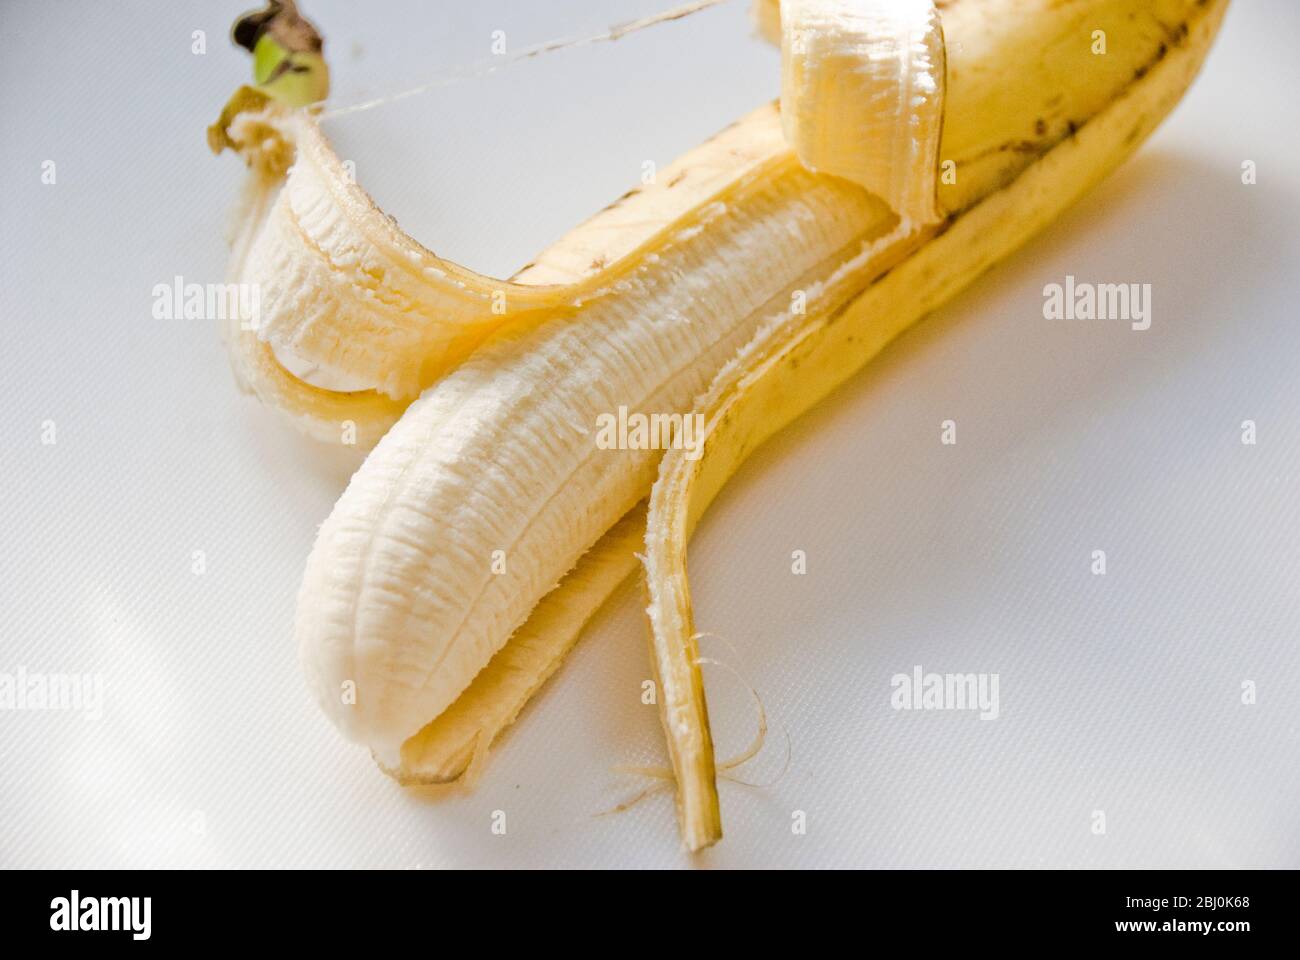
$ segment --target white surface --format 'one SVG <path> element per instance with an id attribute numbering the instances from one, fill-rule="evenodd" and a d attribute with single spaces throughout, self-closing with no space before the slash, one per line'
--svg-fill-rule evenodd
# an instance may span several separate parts
<path id="1" fill-rule="evenodd" d="M 1300 9 L 1285 0 L 1238 0 L 1201 81 L 1140 156 L 1049 232 L 905 338 L 867 372 L 753 459 L 708 517 L 690 554 L 700 624 L 729 640 L 705 645 L 761 692 L 774 725 L 768 748 L 746 777 L 772 780 L 792 750 L 785 776 L 763 789 L 722 784 L 726 840 L 698 862 L 717 866 L 1300 866 L 1300 381 L 1296 376 L 1300 199 L 1294 54 Z M 201 133 L 248 66 L 223 38 L 241 3 L 43 4 L 29 0 L 0 7 L 0 270 L 1 361 L 0 670 L 103 674 L 104 716 L 0 711 L 0 865 L 683 866 L 666 793 L 616 817 L 592 818 L 642 787 L 612 766 L 661 761 L 659 723 L 638 697 L 648 666 L 635 592 L 625 589 L 498 751 L 476 793 L 438 800 L 396 787 L 332 731 L 307 699 L 290 641 L 295 589 L 311 539 L 351 469 L 289 433 L 235 390 L 212 324 L 151 318 L 154 283 L 221 279 L 224 215 L 241 175 L 236 160 L 208 156 Z M 338 122 L 333 129 L 366 185 L 430 246 L 484 268 L 505 271 L 636 181 L 644 158 L 665 161 L 776 91 L 775 55 L 743 37 L 743 10 L 733 5 L 651 39 L 580 51 L 454 89 L 462 108 L 435 94 Z M 654 3 L 514 3 L 364 5 L 313 0 L 343 95 L 399 89 L 441 67 L 483 59 L 494 28 L 519 45 L 621 19 Z M 1141 334 L 1121 322 L 1046 322 L 1041 288 L 1065 277 L 1153 284 L 1155 323 Z M 889 678 L 918 664 L 935 671 L 999 673 L 1001 718 L 891 710 Z M 724 756 L 746 744 L 755 720 L 742 682 L 710 667 L 710 706 Z M 942 420 L 957 421 L 957 446 L 939 444 Z M 193 29 L 207 30 L 207 56 L 190 54 Z M 1258 162 L 1259 185 L 1241 185 L 1240 164 Z M 792 836 L 791 811 L 807 811 L 808 835 Z M 807 576 L 789 572 L 794 549 L 808 552 Z M 1092 550 L 1107 551 L 1107 575 L 1090 574 Z M 1242 420 L 1257 421 L 1258 444 L 1240 443 Z M 45 159 L 57 161 L 57 184 L 40 183 Z M 496 809 L 507 812 L 507 836 L 489 830 Z M 721 49 L 731 66 L 709 67 L 703 52 Z M 1257 683 L 1258 703 L 1240 703 L 1244 680 Z M 1105 811 L 1107 834 L 1092 834 L 1093 810 Z M 190 572 L 194 550 L 206 552 L 206 573 Z"/>

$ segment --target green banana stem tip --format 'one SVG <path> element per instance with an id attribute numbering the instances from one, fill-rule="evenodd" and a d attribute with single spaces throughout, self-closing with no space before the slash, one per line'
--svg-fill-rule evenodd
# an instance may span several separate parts
<path id="1" fill-rule="evenodd" d="M 217 122 L 208 128 L 208 143 L 215 154 L 227 148 L 238 151 L 240 146 L 229 134 L 230 123 L 241 113 L 259 110 L 274 102 L 292 109 L 309 107 L 326 99 L 329 92 L 329 71 L 323 55 L 323 39 L 314 25 L 300 14 L 293 0 L 269 0 L 265 9 L 248 12 L 237 19 L 232 29 L 232 42 L 250 51 L 253 57 L 253 85 L 242 85 L 227 102 Z"/>

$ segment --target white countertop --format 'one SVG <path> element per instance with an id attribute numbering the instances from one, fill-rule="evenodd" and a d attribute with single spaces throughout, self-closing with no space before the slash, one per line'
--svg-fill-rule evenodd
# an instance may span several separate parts
<path id="1" fill-rule="evenodd" d="M 1285 0 L 1237 0 L 1203 75 L 1183 105 L 1135 159 L 1035 242 L 906 336 L 846 388 L 756 454 L 711 512 L 691 547 L 693 583 L 706 652 L 734 670 L 705 669 L 721 756 L 747 744 L 755 722 L 746 683 L 761 693 L 773 727 L 766 750 L 744 775 L 769 786 L 721 785 L 726 839 L 697 862 L 717 866 L 1300 866 L 1300 175 L 1294 55 L 1300 7 Z M 649 669 L 637 592 L 625 587 L 502 745 L 474 793 L 437 798 L 399 788 L 335 734 L 308 699 L 290 639 L 295 593 L 308 546 L 353 466 L 297 437 L 236 391 L 213 324 L 152 318 L 152 286 L 174 279 L 221 280 L 224 224 L 242 172 L 236 159 L 208 155 L 202 132 L 249 66 L 225 35 L 244 2 L 106 5 L 19 1 L 0 9 L 0 310 L 7 340 L 0 356 L 0 673 L 95 674 L 104 682 L 101 713 L 0 710 L 0 866 L 685 866 L 666 792 L 615 816 L 593 817 L 642 789 L 614 766 L 664 762 L 657 716 L 639 697 Z M 420 240 L 467 264 L 503 274 L 636 181 L 644 158 L 661 164 L 777 92 L 776 54 L 746 36 L 743 2 L 613 44 L 570 51 L 339 120 L 330 128 L 361 180 Z M 664 4 L 480 2 L 465 6 L 306 0 L 305 12 L 322 27 L 341 98 L 393 91 L 487 57 L 493 29 L 515 46 L 582 32 Z M 1153 326 L 1043 320 L 1043 286 L 1066 277 L 1153 285 Z M 923 670 L 999 675 L 999 718 L 890 709 L 891 676 Z M 791 575 L 791 551 L 806 551 L 807 575 Z M 939 443 L 945 419 L 957 421 L 957 445 Z M 1241 184 L 1244 160 L 1258 164 L 1258 184 Z M 206 54 L 191 53 L 192 31 L 206 30 Z M 1241 443 L 1242 421 L 1256 422 L 1257 443 Z M 494 810 L 507 813 L 506 835 L 491 832 Z M 1108 558 L 1104 577 L 1090 572 L 1096 549 Z M 806 813 L 806 835 L 791 832 L 794 811 Z"/>

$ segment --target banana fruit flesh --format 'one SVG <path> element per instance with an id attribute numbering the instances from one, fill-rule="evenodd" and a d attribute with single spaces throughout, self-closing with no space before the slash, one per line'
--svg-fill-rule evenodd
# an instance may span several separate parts
<path id="1" fill-rule="evenodd" d="M 656 483 L 644 545 L 659 680 L 685 665 L 686 687 L 663 699 L 685 841 L 694 850 L 721 835 L 684 563 L 685 542 L 696 519 L 748 450 L 858 367 L 892 337 L 1028 237 L 1134 148 L 1191 82 L 1227 0 L 953 1 L 942 6 L 947 58 L 941 145 L 937 126 L 899 135 L 925 111 L 890 87 L 895 103 L 837 128 L 826 104 L 854 102 L 820 66 L 860 49 L 864 31 L 823 27 L 814 33 L 784 118 L 799 153 L 787 142 L 776 106 L 764 107 L 661 173 L 659 181 L 591 219 L 508 282 L 485 278 L 443 260 L 407 237 L 347 177 L 310 115 L 269 117 L 298 149 L 298 161 L 285 179 L 254 173 L 231 272 L 262 286 L 264 310 L 258 330 L 229 329 L 233 365 L 245 386 L 308 432 L 332 440 L 347 421 L 359 427 L 360 444 L 382 437 L 319 532 L 300 590 L 296 634 L 309 681 L 328 716 L 401 780 L 425 782 L 461 777 L 556 666 L 593 610 L 633 567 L 639 517 L 633 510 Z M 646 413 L 702 413 L 707 427 L 701 460 L 684 450 L 602 449 L 593 442 L 597 421 L 621 407 Z M 295 379 L 275 360 L 278 347 L 369 385 L 353 393 L 330 392 Z M 894 180 L 900 163 L 928 175 L 949 160 L 956 176 L 918 194 L 913 180 Z M 1111 36 L 1111 53 L 1096 57 L 1088 47 L 1096 29 Z M 920 63 L 945 52 L 924 33 Z M 800 159 L 862 182 L 810 171 Z"/>

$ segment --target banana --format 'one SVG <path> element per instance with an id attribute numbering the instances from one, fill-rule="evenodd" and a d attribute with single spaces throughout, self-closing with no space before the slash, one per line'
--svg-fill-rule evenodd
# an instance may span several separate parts
<path id="1" fill-rule="evenodd" d="M 274 129 L 297 153 L 286 178 L 274 167 L 253 171 L 231 274 L 262 288 L 264 311 L 256 330 L 228 329 L 232 358 L 242 384 L 312 434 L 335 440 L 340 423 L 351 422 L 374 448 L 318 534 L 299 593 L 295 632 L 308 681 L 328 716 L 403 781 L 437 781 L 464 775 L 563 657 L 589 615 L 634 566 L 635 506 L 656 484 L 644 541 L 656 670 L 671 696 L 662 696 L 685 842 L 693 850 L 721 836 L 703 696 L 695 662 L 683 550 L 691 525 L 746 451 L 866 360 L 883 342 L 1010 250 L 1134 147 L 1191 80 L 1227 0 L 953 0 L 941 5 L 946 48 L 910 17 L 879 36 L 859 20 L 809 27 L 829 4 L 805 1 L 780 13 L 810 41 L 787 54 L 786 117 L 773 104 L 759 109 L 569 235 L 509 281 L 492 280 L 444 260 L 403 234 L 346 175 L 314 117 L 304 112 L 241 118 Z M 676 416 L 667 454 L 637 442 L 606 450 L 599 424 L 620 410 Z M 351 393 L 316 388 L 287 373 L 275 351 L 287 351 L 366 386 Z M 888 54 L 842 87 L 836 81 L 864 43 Z M 681 445 L 693 413 L 703 416 L 705 457 Z M 885 93 L 884 105 L 858 111 L 853 83 Z M 1095 30 L 1111 37 L 1109 54 L 1091 53 Z M 884 68 L 909 63 L 890 85 Z M 928 186 L 896 174 L 908 165 Z M 923 81 L 909 95 L 900 81 Z"/>

